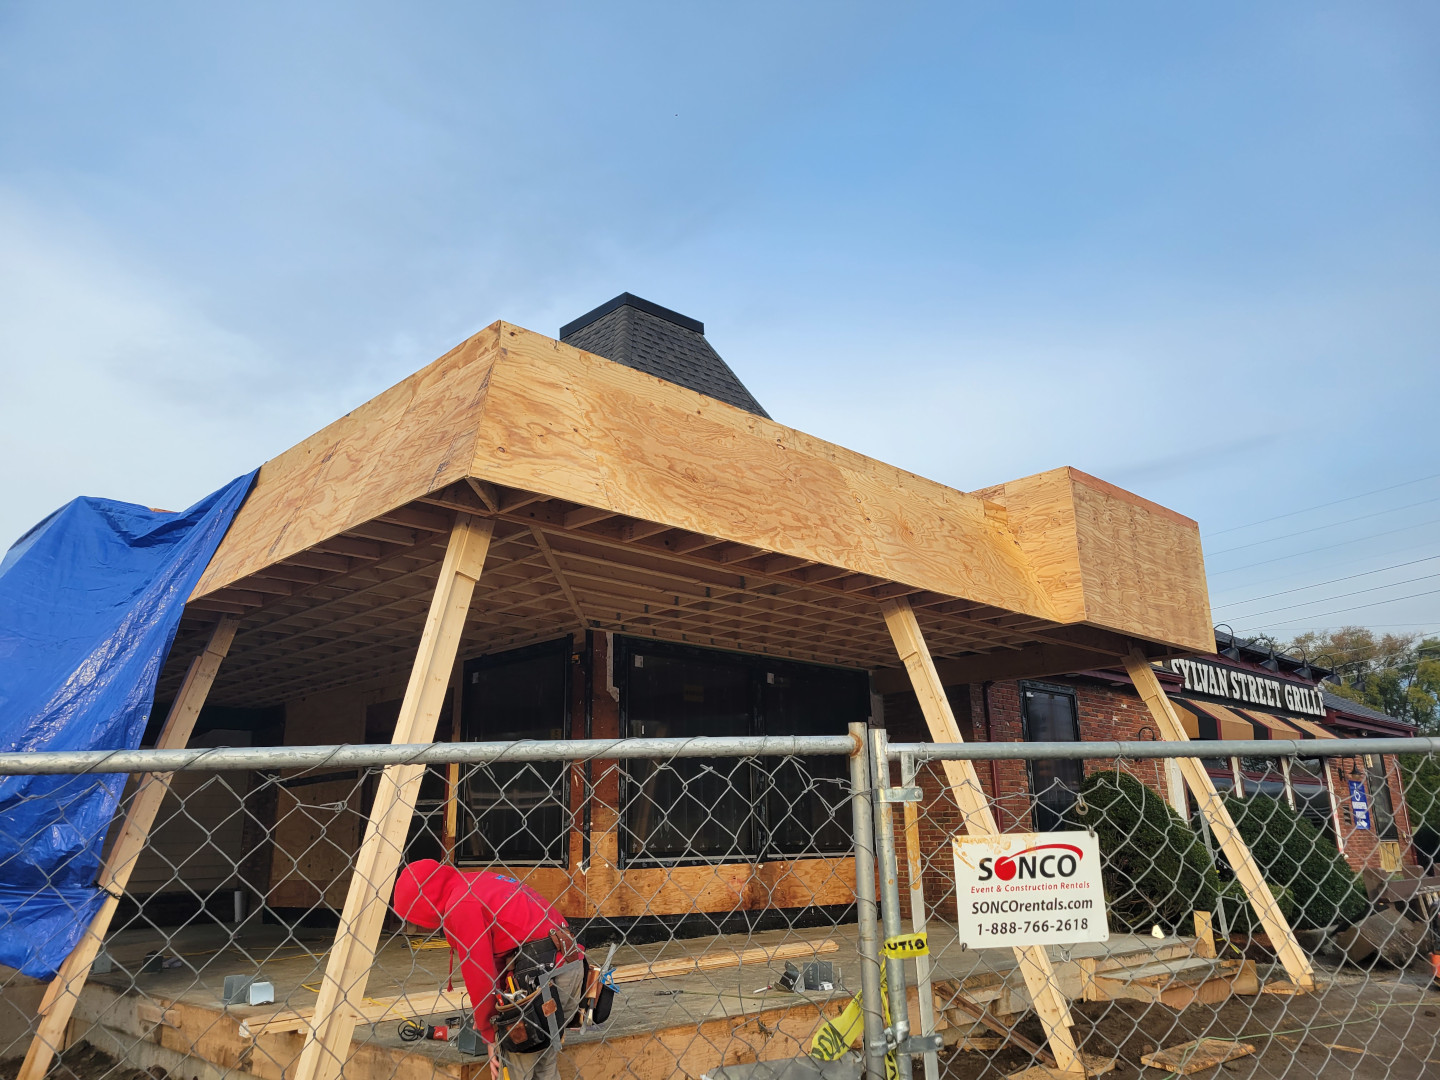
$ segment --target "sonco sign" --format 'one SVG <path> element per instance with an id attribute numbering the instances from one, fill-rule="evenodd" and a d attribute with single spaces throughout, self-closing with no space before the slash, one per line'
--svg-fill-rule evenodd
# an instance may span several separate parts
<path id="1" fill-rule="evenodd" d="M 1002 881 L 1030 878 L 1073 878 L 1084 853 L 1081 849 L 1071 844 L 1046 844 L 1026 849 L 1009 856 L 1003 856 L 993 860 L 987 857 L 981 859 L 979 865 L 981 882 L 997 878 Z M 1062 849 L 1063 854 L 1037 854 L 1050 849 Z"/>
<path id="2" fill-rule="evenodd" d="M 1108 933 L 1098 842 L 1091 832 L 1068 832 L 1007 834 L 989 837 L 959 836 L 953 838 L 957 888 L 959 941 L 972 948 L 1107 941 Z"/>
<path id="3" fill-rule="evenodd" d="M 1265 710 L 1280 710 L 1320 717 L 1326 716 L 1322 693 L 1316 688 L 1198 660 L 1177 659 L 1170 661 L 1171 668 L 1183 678 L 1183 690 L 1197 695 L 1223 699 L 1227 702 L 1259 707 Z"/>

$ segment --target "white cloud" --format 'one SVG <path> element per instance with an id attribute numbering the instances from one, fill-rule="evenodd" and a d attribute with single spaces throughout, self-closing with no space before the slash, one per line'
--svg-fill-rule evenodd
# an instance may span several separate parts
<path id="1" fill-rule="evenodd" d="M 210 320 L 194 296 L 143 267 L 132 265 L 105 248 L 88 223 L 62 220 L 0 189 L 0 435 L 0 546 L 7 544 L 59 504 L 77 495 L 99 495 L 180 509 L 319 426 L 336 414 L 302 385 L 277 386 L 278 361 L 254 341 Z"/>

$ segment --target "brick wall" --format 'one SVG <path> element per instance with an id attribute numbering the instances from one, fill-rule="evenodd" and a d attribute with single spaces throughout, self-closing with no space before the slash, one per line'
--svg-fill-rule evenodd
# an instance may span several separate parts
<path id="1" fill-rule="evenodd" d="M 928 909 L 953 919 L 953 869 L 948 838 L 961 830 L 960 813 L 947 788 L 941 764 L 932 762 L 919 770 L 918 779 L 925 796 L 919 808 L 920 847 L 924 871 L 923 885 Z M 1043 683 L 1075 691 L 1081 741 L 1151 741 L 1159 736 L 1149 710 L 1130 685 L 1114 685 L 1088 679 L 1042 679 Z M 966 740 L 1022 741 L 1021 685 L 1015 681 L 946 690 Z M 976 773 L 1003 831 L 1030 829 L 1030 782 L 1024 761 L 974 762 Z M 1379 843 L 1373 831 L 1356 829 L 1348 806 L 1349 759 L 1334 759 L 1330 769 L 1339 805 L 1346 860 L 1356 870 L 1380 870 Z M 931 742 L 913 693 L 888 694 L 884 703 L 885 726 L 892 741 Z M 1410 829 L 1396 762 L 1387 758 L 1387 772 L 1406 862 L 1415 863 L 1409 844 Z M 1167 790 L 1163 761 L 1124 761 L 1117 764 L 1166 798 Z M 1085 760 L 1085 774 L 1118 766 L 1113 759 Z M 902 863 L 902 899 L 908 901 L 908 875 Z M 899 834 L 904 826 L 897 812 L 896 829 Z M 899 784 L 898 766 L 891 781 Z"/>

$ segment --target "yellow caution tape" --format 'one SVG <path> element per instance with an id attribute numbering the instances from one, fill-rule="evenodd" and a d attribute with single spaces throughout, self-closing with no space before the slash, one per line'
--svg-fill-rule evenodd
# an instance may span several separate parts
<path id="1" fill-rule="evenodd" d="M 926 932 L 921 932 L 894 936 L 883 943 L 882 951 L 887 958 L 906 959 L 929 954 Z"/>

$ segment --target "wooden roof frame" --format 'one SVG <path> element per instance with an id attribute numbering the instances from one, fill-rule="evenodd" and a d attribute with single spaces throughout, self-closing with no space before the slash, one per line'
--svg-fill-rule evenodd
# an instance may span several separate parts
<path id="1" fill-rule="evenodd" d="M 582 628 L 610 630 L 869 668 L 881 689 L 906 685 L 879 610 L 883 603 L 903 596 L 917 612 L 945 682 L 1050 674 L 1119 659 L 1134 645 L 1153 657 L 1214 651 L 1201 547 L 1196 522 L 1074 469 L 1062 468 L 974 493 L 963 493 L 517 326 L 497 321 L 425 368 L 268 462 L 191 597 L 168 677 L 171 683 L 220 613 L 241 618 L 241 632 L 211 699 L 224 704 L 269 704 L 409 665 L 456 512 L 495 520 L 491 559 L 461 645 L 461 656 L 515 646 Z"/>

